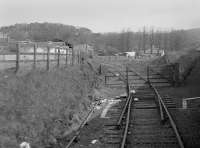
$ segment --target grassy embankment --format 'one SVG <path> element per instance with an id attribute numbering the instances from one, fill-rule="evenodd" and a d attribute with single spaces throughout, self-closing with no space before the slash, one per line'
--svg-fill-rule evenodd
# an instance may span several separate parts
<path id="1" fill-rule="evenodd" d="M 31 142 L 32 147 L 42 148 L 50 143 L 56 143 L 56 138 L 61 137 L 74 127 L 79 124 L 86 114 L 93 99 L 99 95 L 98 90 L 99 79 L 95 72 L 91 68 L 87 63 L 81 67 L 78 66 L 52 70 L 48 72 L 40 71 L 32 71 L 22 76 L 5 74 L 1 74 L 0 85 L 0 148 L 11 148 L 18 147 L 19 143 L 23 141 Z"/>

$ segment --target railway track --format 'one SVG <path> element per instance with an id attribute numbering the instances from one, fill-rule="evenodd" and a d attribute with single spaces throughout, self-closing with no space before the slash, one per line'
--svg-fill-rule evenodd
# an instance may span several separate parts
<path id="1" fill-rule="evenodd" d="M 131 128 L 130 129 L 130 136 L 128 136 L 127 141 L 129 142 L 126 147 L 157 147 L 172 148 L 179 147 L 179 145 L 172 127 L 169 122 L 165 121 L 167 122 L 164 125 L 161 121 L 157 103 L 155 97 L 150 96 L 148 97 L 143 97 L 143 93 L 142 91 L 135 94 L 134 97 L 139 98 L 138 100 L 133 102 L 132 107 L 132 117 L 130 123 Z"/>
<path id="2" fill-rule="evenodd" d="M 116 104 L 108 111 L 107 115 L 107 119 L 102 130 L 104 131 L 104 138 L 102 147 L 107 148 L 130 148 L 134 147 L 139 148 L 184 148 L 184 144 L 171 115 L 168 109 L 177 108 L 172 98 L 168 96 L 164 96 L 160 94 L 157 88 L 168 87 L 172 85 L 158 75 L 148 75 L 148 78 L 140 75 L 138 72 L 131 70 L 131 78 L 129 78 L 129 83 L 133 85 L 135 81 L 138 86 L 131 87 L 131 85 L 125 87 L 129 88 L 127 96 L 123 96 L 116 98 L 120 100 L 118 104 Z M 69 148 L 80 132 L 76 132 L 78 133 L 72 139 L 66 148 Z M 131 91 L 130 88 L 135 88 L 137 91 Z"/>
<path id="3" fill-rule="evenodd" d="M 105 125 L 105 134 L 108 138 L 106 142 L 108 144 L 104 147 L 111 148 L 125 148 L 123 147 L 130 148 L 134 147 L 139 148 L 185 148 L 181 137 L 178 131 L 175 123 L 169 111 L 169 108 L 175 108 L 176 106 L 172 99 L 168 96 L 161 96 L 157 90 L 154 85 L 159 83 L 157 86 L 163 87 L 167 87 L 171 85 L 165 80 L 163 82 L 163 78 L 159 78 L 159 75 L 152 75 L 148 78 L 142 77 L 139 73 L 135 72 L 134 79 L 135 81 L 140 80 L 144 80 L 143 86 L 139 87 L 136 91 L 136 93 L 130 93 L 126 99 L 126 103 L 121 103 L 113 107 L 110 111 L 111 120 L 110 118 L 111 123 Z M 116 110 L 120 108 L 122 109 L 121 114 L 117 116 Z M 124 102 L 125 102 L 125 98 L 119 98 Z M 117 122 L 117 117 L 119 118 L 118 122 Z M 145 86 L 148 85 L 148 87 Z"/>
<path id="4" fill-rule="evenodd" d="M 131 95 L 130 99 L 128 102 L 126 111 L 122 117 L 121 123 L 118 123 L 120 114 L 119 110 L 121 110 L 126 103 L 124 98 L 119 98 L 123 101 L 111 109 L 108 114 L 110 122 L 106 124 L 104 129 L 106 137 L 106 148 L 123 148 L 125 147 L 130 148 L 134 147 L 139 148 L 147 148 L 151 147 L 153 148 L 157 147 L 162 148 L 176 148 L 181 147 L 178 141 L 174 130 L 170 122 L 171 121 L 162 121 L 160 115 L 158 103 L 156 100 L 155 96 L 151 95 L 143 97 L 144 89 L 136 93 Z M 174 107 L 174 104 L 166 98 L 166 102 L 169 101 L 168 107 Z M 154 92 L 151 90 L 149 90 L 149 94 Z M 147 92 L 145 89 L 145 93 Z"/>

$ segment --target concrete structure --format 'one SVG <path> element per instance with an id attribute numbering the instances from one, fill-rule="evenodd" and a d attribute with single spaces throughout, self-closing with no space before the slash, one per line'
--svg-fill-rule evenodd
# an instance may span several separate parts
<path id="1" fill-rule="evenodd" d="M 142 50 L 138 51 L 138 55 L 141 56 L 164 56 L 165 55 L 165 51 L 163 49 L 153 48 L 154 49 L 150 49 Z"/>
<path id="2" fill-rule="evenodd" d="M 9 36 L 6 34 L 2 32 L 0 32 L 0 42 L 7 42 L 8 44 L 9 40 Z"/>
<path id="3" fill-rule="evenodd" d="M 134 51 L 130 52 L 126 52 L 114 54 L 117 56 L 122 56 L 131 57 L 135 57 L 136 56 L 136 52 Z"/>
<path id="4" fill-rule="evenodd" d="M 47 49 L 49 46 L 50 50 L 50 53 L 58 53 L 60 49 L 60 53 L 62 54 L 66 54 L 66 51 L 69 50 L 68 46 L 65 46 L 63 42 L 62 43 L 58 42 L 36 42 L 38 43 L 23 41 L 21 41 L 19 42 L 20 46 L 20 52 L 29 53 L 33 53 L 34 51 L 34 46 L 35 44 L 37 53 L 47 53 Z"/>
<path id="5" fill-rule="evenodd" d="M 137 52 L 134 51 L 130 52 L 125 52 L 127 57 L 135 57 L 136 53 Z"/>

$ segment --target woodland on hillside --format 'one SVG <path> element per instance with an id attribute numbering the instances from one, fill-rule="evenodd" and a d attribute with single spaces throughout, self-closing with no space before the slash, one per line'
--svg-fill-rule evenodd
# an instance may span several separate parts
<path id="1" fill-rule="evenodd" d="M 93 46 L 97 52 L 102 55 L 111 55 L 115 53 L 120 52 L 136 50 L 142 50 L 155 48 L 174 51 L 181 50 L 188 47 L 192 48 L 199 45 L 200 35 L 200 29 L 182 30 L 177 30 L 163 31 L 155 28 L 151 28 L 143 27 L 140 31 L 134 32 L 128 29 L 122 31 L 118 33 L 117 32 L 101 33 L 93 33 L 89 28 L 78 27 L 60 24 L 54 23 L 32 23 L 28 24 L 16 24 L 11 26 L 1 27 L 0 32 L 8 34 L 10 38 L 17 40 L 45 41 L 52 41 L 61 40 L 69 42 L 75 44 L 89 44 Z"/>

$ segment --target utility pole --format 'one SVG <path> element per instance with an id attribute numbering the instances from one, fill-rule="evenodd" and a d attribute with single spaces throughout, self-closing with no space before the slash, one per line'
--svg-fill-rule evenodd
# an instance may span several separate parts
<path id="1" fill-rule="evenodd" d="M 128 74 L 128 66 L 126 66 L 126 85 L 127 97 L 129 94 L 129 87 Z"/>
<path id="2" fill-rule="evenodd" d="M 142 48 L 143 48 L 145 54 L 146 46 L 146 31 L 144 26 L 143 31 L 143 35 L 142 40 L 143 38 L 143 44 Z"/>
<path id="3" fill-rule="evenodd" d="M 150 39 L 150 43 L 151 55 L 153 51 L 154 39 L 154 31 L 152 27 L 151 32 Z"/>
<path id="4" fill-rule="evenodd" d="M 17 44 L 16 47 L 17 45 L 16 54 L 16 70 L 14 71 L 18 72 L 20 65 L 20 44 L 18 42 Z"/>

